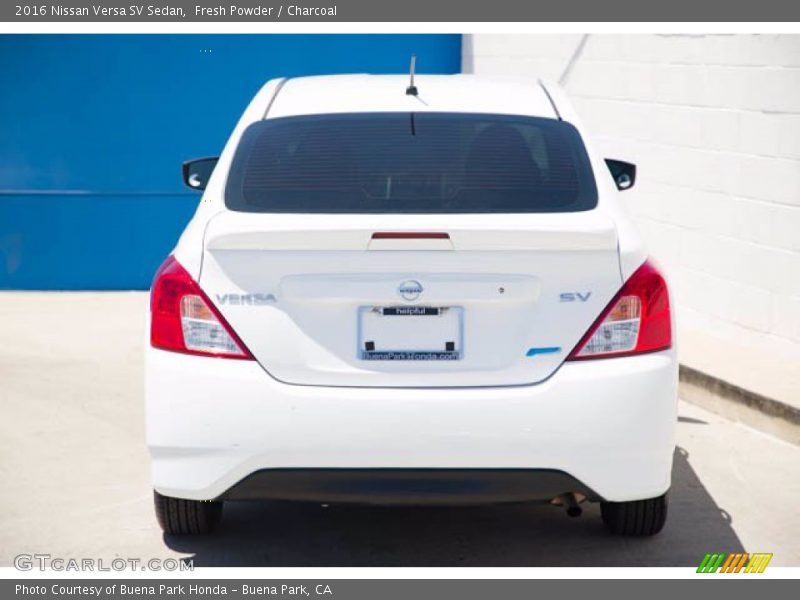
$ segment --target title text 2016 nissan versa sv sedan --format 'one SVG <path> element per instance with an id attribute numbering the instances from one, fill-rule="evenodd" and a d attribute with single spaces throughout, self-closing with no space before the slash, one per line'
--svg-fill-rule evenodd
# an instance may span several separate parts
<path id="1" fill-rule="evenodd" d="M 406 77 L 359 75 L 270 80 L 244 112 L 220 157 L 186 162 L 183 175 L 188 186 L 205 190 L 196 213 L 152 283 L 146 370 L 147 438 L 152 460 L 156 513 L 163 530 L 172 534 L 208 533 L 220 521 L 224 501 L 274 499 L 335 503 L 432 504 L 550 502 L 579 515 L 581 501 L 600 502 L 603 522 L 614 534 L 653 535 L 664 526 L 674 444 L 677 368 L 667 287 L 619 204 L 618 193 L 634 183 L 635 166 L 597 156 L 562 90 L 545 82 L 520 83 L 463 75 L 418 77 L 413 88 Z"/>

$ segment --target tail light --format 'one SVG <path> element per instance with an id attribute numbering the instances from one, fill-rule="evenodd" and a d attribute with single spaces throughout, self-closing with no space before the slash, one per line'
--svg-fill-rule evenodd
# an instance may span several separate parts
<path id="1" fill-rule="evenodd" d="M 158 270 L 153 281 L 151 293 L 151 345 L 156 348 L 178 352 L 198 355 L 242 359 L 253 359 L 252 355 L 198 285 L 174 257 L 170 255 Z"/>
<path id="2" fill-rule="evenodd" d="M 669 297 L 666 282 L 658 270 L 648 261 L 643 264 L 626 282 L 571 353 L 567 360 L 576 360 L 623 356 L 667 349 L 671 347 L 671 327 Z"/>

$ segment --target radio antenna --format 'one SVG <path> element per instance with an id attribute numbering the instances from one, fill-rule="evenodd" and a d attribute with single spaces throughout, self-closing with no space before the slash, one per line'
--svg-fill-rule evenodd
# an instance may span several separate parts
<path id="1" fill-rule="evenodd" d="M 416 60 L 416 55 L 412 54 L 410 62 L 410 85 L 406 89 L 405 95 L 418 96 L 418 90 L 414 83 L 415 70 Z"/>

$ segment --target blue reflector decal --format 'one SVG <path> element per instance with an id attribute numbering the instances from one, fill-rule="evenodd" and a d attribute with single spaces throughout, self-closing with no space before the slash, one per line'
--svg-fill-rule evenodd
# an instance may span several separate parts
<path id="1" fill-rule="evenodd" d="M 557 353 L 561 351 L 561 347 L 534 347 L 536 348 L 531 348 L 527 351 L 526 356 L 531 357 L 535 356 L 539 354 L 546 354 Z"/>

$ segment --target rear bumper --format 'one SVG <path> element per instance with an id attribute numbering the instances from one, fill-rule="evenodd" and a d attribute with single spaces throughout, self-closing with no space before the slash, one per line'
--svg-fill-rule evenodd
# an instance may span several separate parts
<path id="1" fill-rule="evenodd" d="M 494 501 L 519 497 L 520 489 L 537 487 L 531 483 L 530 470 L 558 471 L 581 487 L 556 492 L 590 490 L 597 497 L 615 502 L 659 496 L 669 488 L 676 416 L 677 366 L 674 350 L 639 356 L 564 364 L 550 379 L 538 385 L 495 388 L 400 389 L 394 388 L 341 388 L 287 385 L 272 379 L 257 363 L 182 355 L 148 348 L 146 366 L 147 435 L 155 490 L 170 496 L 197 499 L 241 496 L 298 498 L 314 489 L 343 494 L 342 479 L 326 488 L 324 470 L 425 470 L 424 481 L 442 470 L 461 470 L 461 484 L 449 487 L 453 501 L 481 499 L 481 491 L 462 470 L 496 471 L 505 482 L 491 490 Z M 277 470 L 299 470 L 316 483 L 304 492 L 282 483 L 284 492 L 266 490 Z M 359 501 L 380 500 L 381 492 L 350 478 L 350 483 L 361 485 Z M 258 471 L 263 485 L 238 484 Z M 406 479 L 413 497 L 418 475 Z M 403 484 L 386 484 L 401 496 Z M 447 477 L 442 478 L 439 490 L 447 491 Z"/>
<path id="2" fill-rule="evenodd" d="M 365 504 L 404 504 L 419 505 L 442 504 L 482 504 L 510 502 L 548 501 L 568 491 L 579 492 L 592 501 L 603 500 L 597 494 L 569 475 L 560 471 L 541 469 L 263 469 L 251 474 L 224 493 L 221 499 L 228 500 L 268 499 Z"/>

